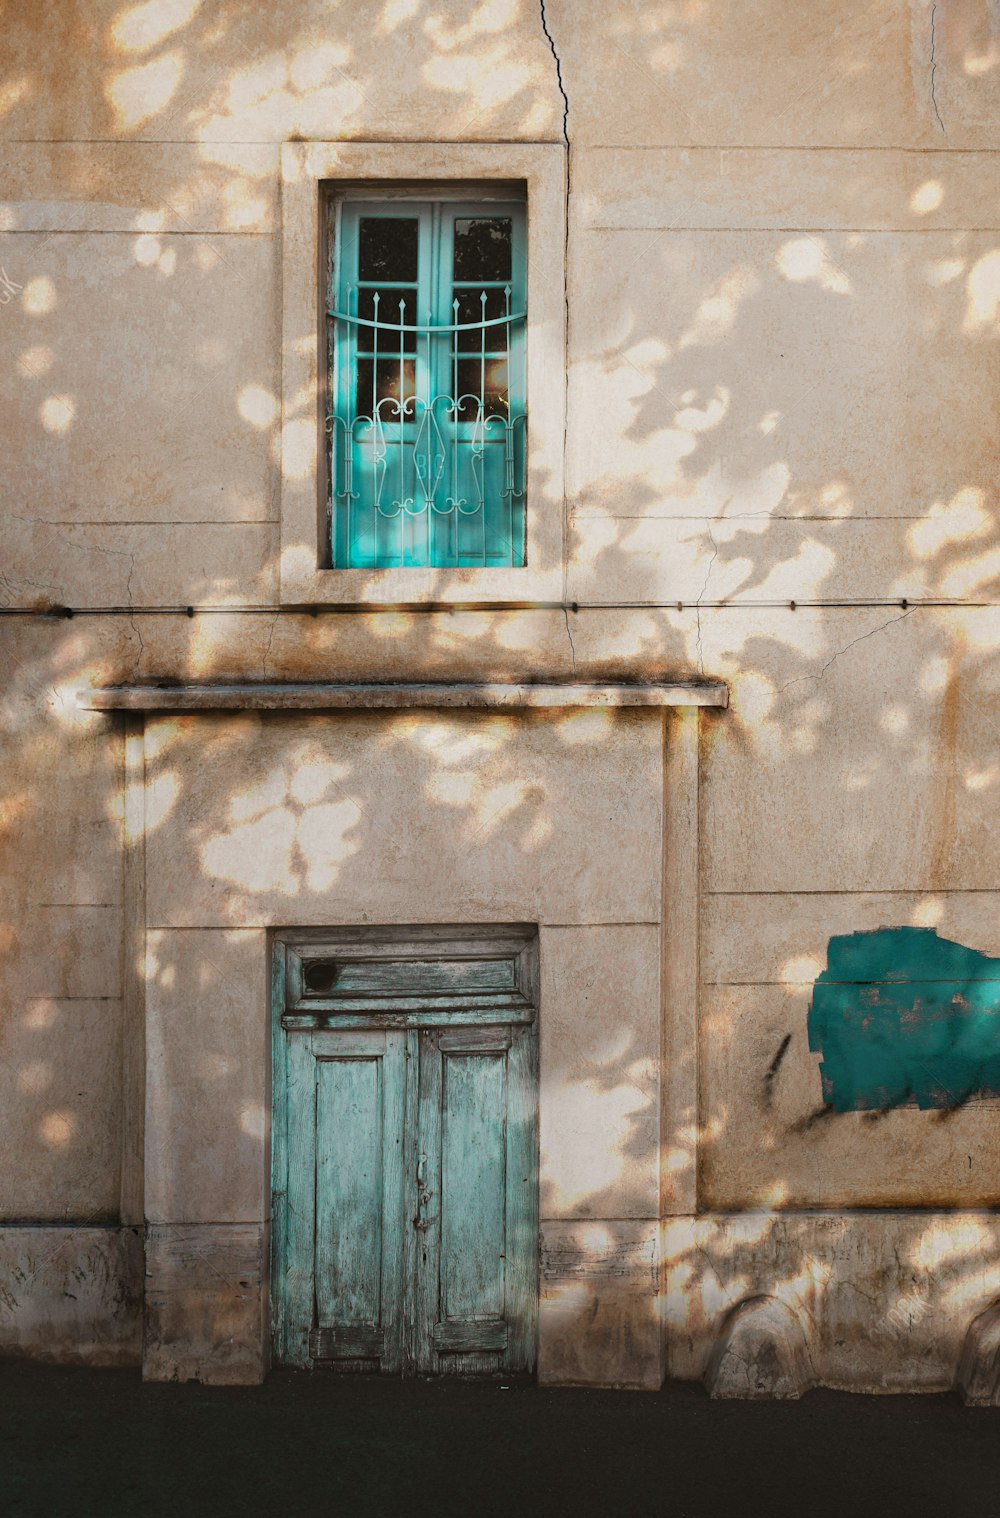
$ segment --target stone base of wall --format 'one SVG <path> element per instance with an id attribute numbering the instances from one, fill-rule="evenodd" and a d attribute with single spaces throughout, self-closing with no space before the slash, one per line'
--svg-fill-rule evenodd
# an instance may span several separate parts
<path id="1" fill-rule="evenodd" d="M 0 1357 L 23 1357 L 60 1363 L 108 1367 L 138 1366 L 141 1357 L 143 1250 L 142 1229 L 129 1227 L 61 1226 L 0 1226 Z"/>
<path id="2" fill-rule="evenodd" d="M 542 1222 L 541 1235 L 538 1378 L 545 1385 L 605 1386 L 656 1391 L 663 1382 L 662 1326 L 658 1308 L 659 1250 L 657 1221 L 593 1221 L 583 1222 Z"/>
<path id="3" fill-rule="evenodd" d="M 993 1318 L 981 1318 L 1000 1297 L 1000 1216 L 987 1212 L 843 1212 L 806 1214 L 752 1213 L 624 1222 L 544 1223 L 542 1235 L 539 1378 L 546 1384 L 599 1385 L 656 1389 L 664 1378 L 704 1381 L 714 1396 L 789 1397 L 818 1385 L 861 1393 L 935 1392 L 957 1387 L 967 1400 L 981 1402 L 1000 1381 L 992 1356 L 1000 1353 L 1000 1335 L 986 1331 Z"/>
<path id="4" fill-rule="evenodd" d="M 195 1380 L 210 1384 L 255 1384 L 262 1381 L 269 1364 L 267 1230 L 264 1224 L 160 1224 L 148 1226 L 146 1250 L 146 1298 L 142 1363 L 144 1380 Z"/>
<path id="5" fill-rule="evenodd" d="M 791 1395 L 789 1375 L 798 1380 L 800 1393 L 812 1385 L 863 1393 L 938 1392 L 957 1385 L 964 1344 L 974 1320 L 1000 1296 L 1000 1215 L 987 1212 L 869 1212 L 716 1215 L 667 1220 L 661 1230 L 663 1276 L 662 1313 L 666 1335 L 667 1375 L 677 1379 L 706 1379 L 715 1395 L 764 1395 Z M 727 1340 L 745 1361 L 749 1352 L 761 1373 L 740 1392 L 724 1369 Z"/>
<path id="6" fill-rule="evenodd" d="M 656 1390 L 665 1377 L 703 1381 L 715 1396 L 797 1396 L 816 1385 L 863 1393 L 935 1392 L 954 1388 L 978 1406 L 1000 1400 L 1000 1215 L 986 1212 L 749 1214 L 651 1220 L 545 1221 L 541 1231 L 539 1380 L 546 1385 L 587 1385 Z M 136 1228 L 38 1226 L 0 1226 L 0 1355 L 100 1366 L 142 1366 L 145 1378 L 245 1385 L 262 1380 L 269 1362 L 267 1233 L 262 1225 L 152 1225 L 147 1229 L 143 1312 L 143 1238 Z"/>

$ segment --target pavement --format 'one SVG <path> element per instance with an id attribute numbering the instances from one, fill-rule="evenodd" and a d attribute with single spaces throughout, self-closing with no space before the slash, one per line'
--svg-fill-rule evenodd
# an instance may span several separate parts
<path id="1" fill-rule="evenodd" d="M 797 1518 L 941 1514 L 992 1518 L 1000 1513 L 1000 1409 L 967 1409 L 951 1396 L 865 1398 L 817 1390 L 795 1403 L 713 1403 L 698 1385 L 670 1385 L 658 1394 L 541 1388 L 524 1381 L 393 1380 L 276 1371 L 257 1389 L 143 1384 L 137 1372 L 91 1370 L 0 1362 L 0 1516 L 169 1515 L 176 1518 L 311 1514 L 515 1518 L 525 1515 L 688 1518 L 795 1514 Z"/>

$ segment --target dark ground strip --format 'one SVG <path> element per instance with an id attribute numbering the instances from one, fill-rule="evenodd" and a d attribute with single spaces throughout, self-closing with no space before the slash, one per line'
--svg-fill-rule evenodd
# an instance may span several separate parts
<path id="1" fill-rule="evenodd" d="M 0 1362 L 0 1514 L 7 1515 L 259 1515 L 470 1515 L 523 1515 L 690 1518 L 694 1515 L 800 1515 L 804 1518 L 994 1514 L 1000 1502 L 1000 1409 L 967 1410 L 951 1397 L 863 1398 L 819 1390 L 797 1403 L 712 1403 L 697 1386 L 671 1386 L 659 1394 L 540 1389 L 529 1384 L 398 1381 L 277 1372 L 259 1389 L 142 1384 L 136 1372 L 99 1372 Z"/>

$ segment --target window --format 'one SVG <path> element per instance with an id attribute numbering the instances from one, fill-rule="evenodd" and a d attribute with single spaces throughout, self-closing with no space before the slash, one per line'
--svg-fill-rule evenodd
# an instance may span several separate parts
<path id="1" fill-rule="evenodd" d="M 335 210 L 334 247 L 328 300 L 331 563 L 335 569 L 524 567 L 525 563 L 526 303 L 526 219 L 523 198 L 478 201 L 411 199 L 398 195 L 391 200 L 338 199 Z"/>

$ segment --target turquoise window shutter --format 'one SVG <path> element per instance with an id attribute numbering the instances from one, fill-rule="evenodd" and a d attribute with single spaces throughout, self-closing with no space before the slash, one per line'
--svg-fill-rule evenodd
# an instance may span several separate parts
<path id="1" fill-rule="evenodd" d="M 524 203 L 502 201 L 474 203 L 397 200 L 340 202 L 330 300 L 330 458 L 332 558 L 333 568 L 444 567 L 519 567 L 525 565 L 525 456 L 526 224 Z"/>

